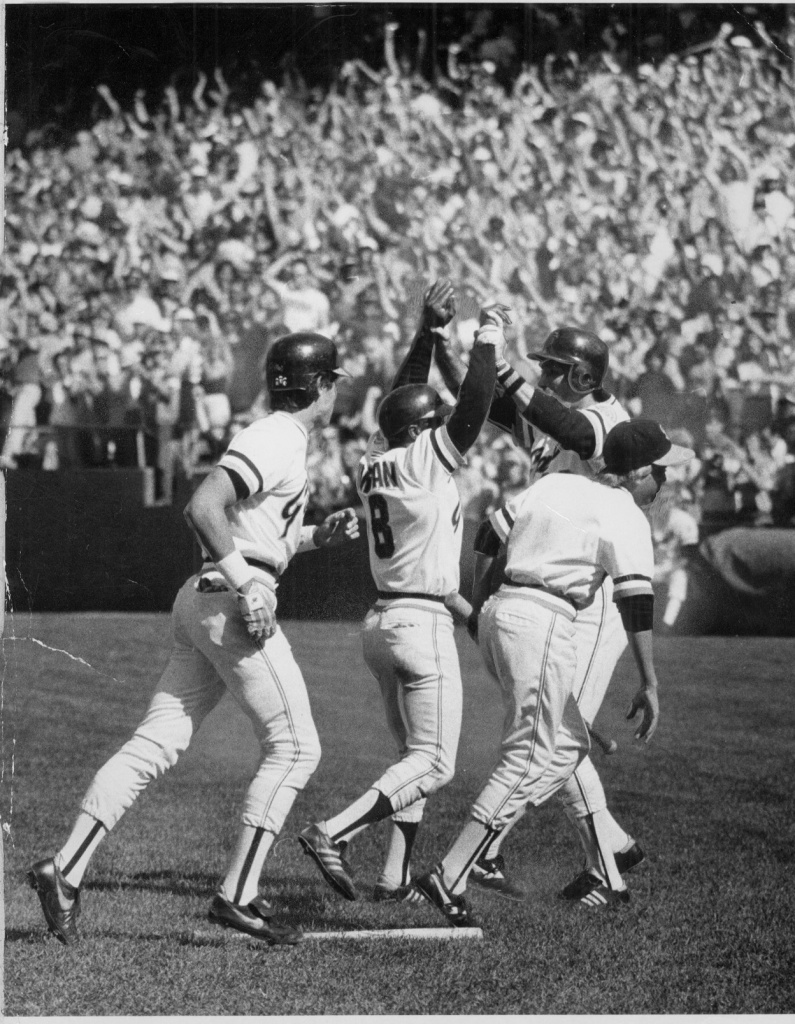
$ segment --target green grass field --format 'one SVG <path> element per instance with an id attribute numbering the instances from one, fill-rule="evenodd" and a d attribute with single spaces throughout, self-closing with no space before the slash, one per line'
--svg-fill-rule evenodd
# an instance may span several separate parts
<path id="1" fill-rule="evenodd" d="M 484 930 L 483 941 L 392 940 L 307 942 L 296 948 L 268 949 L 219 936 L 216 946 L 192 943 L 226 862 L 241 798 L 257 757 L 248 722 L 227 700 L 216 709 L 179 765 L 145 794 L 100 849 L 85 880 L 81 945 L 68 950 L 47 936 L 37 897 L 24 883 L 30 861 L 54 852 L 63 840 L 93 771 L 132 733 L 168 653 L 167 615 L 14 615 L 7 621 L 4 648 L 2 813 L 5 826 L 5 1011 L 9 1016 L 202 1015 L 792 1013 L 795 1009 L 795 848 L 793 640 L 661 639 L 657 645 L 664 722 L 650 748 L 637 747 L 622 716 L 636 685 L 630 658 L 623 659 L 597 725 L 620 742 L 615 757 L 595 755 L 616 815 L 646 847 L 649 860 L 629 878 L 633 901 L 626 909 L 592 912 L 560 903 L 553 894 L 580 868 L 577 842 L 557 805 L 529 813 L 505 846 L 508 860 L 532 894 L 523 906 L 471 889 L 471 901 Z M 380 866 L 383 831 L 376 826 L 358 840 L 351 853 L 363 899 L 349 904 L 327 889 L 293 837 L 304 823 L 333 811 L 370 784 L 393 756 L 376 689 L 361 660 L 356 623 L 284 623 L 307 680 L 325 753 L 317 773 L 298 801 L 266 866 L 265 893 L 308 930 L 437 927 L 443 923 L 432 908 L 375 905 L 367 898 Z M 462 632 L 458 637 L 467 694 L 457 779 L 430 801 L 416 865 L 427 865 L 446 848 L 494 759 L 501 717 L 496 689 L 481 669 L 478 651 Z"/>

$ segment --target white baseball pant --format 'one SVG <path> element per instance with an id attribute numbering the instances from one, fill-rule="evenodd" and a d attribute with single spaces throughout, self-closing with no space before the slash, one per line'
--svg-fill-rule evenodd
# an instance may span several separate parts
<path id="1" fill-rule="evenodd" d="M 372 785 L 389 799 L 395 811 L 392 817 L 396 821 L 419 822 L 423 814 L 426 797 L 446 784 L 453 777 L 462 717 L 462 684 L 452 616 L 444 607 L 433 603 L 401 599 L 373 606 L 364 621 L 363 651 L 366 664 L 380 686 L 388 726 L 398 746 L 400 759 Z"/>
<path id="2" fill-rule="evenodd" d="M 609 576 L 597 592 L 591 605 L 578 611 L 575 622 L 575 641 L 577 653 L 577 664 L 572 691 L 584 721 L 590 726 L 599 711 L 619 658 L 629 643 L 618 609 L 613 599 L 613 584 Z M 596 769 L 588 755 L 566 781 L 558 794 L 569 817 L 576 818 L 606 810 L 606 797 Z M 625 834 L 619 830 L 619 838 Z"/>
<path id="3" fill-rule="evenodd" d="M 173 646 L 171 656 L 144 717 L 131 740 L 98 771 L 80 808 L 111 829 L 149 783 L 175 764 L 204 719 L 228 689 L 250 720 L 261 749 L 259 768 L 246 793 L 242 818 L 244 824 L 278 834 L 298 792 L 304 788 L 320 760 L 320 746 L 302 673 L 280 628 L 261 648 L 249 637 L 232 591 L 199 593 L 193 576 L 179 590 L 172 613 Z"/>
<path id="4" fill-rule="evenodd" d="M 537 805 L 549 798 L 572 773 L 590 748 L 587 729 L 571 692 L 576 670 L 575 611 L 565 600 L 535 589 L 503 587 L 485 603 L 479 619 L 479 641 L 486 668 L 500 685 L 506 710 L 500 760 L 472 807 L 472 817 L 490 828 L 501 829 L 529 803 Z"/>

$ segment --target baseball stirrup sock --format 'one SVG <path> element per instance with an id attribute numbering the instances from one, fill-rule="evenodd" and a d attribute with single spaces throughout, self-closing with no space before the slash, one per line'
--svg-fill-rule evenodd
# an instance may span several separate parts
<path id="1" fill-rule="evenodd" d="M 91 857 L 99 844 L 109 832 L 101 821 L 81 811 L 65 845 L 55 857 L 55 862 L 68 882 L 75 887 L 79 887 Z"/>
<path id="2" fill-rule="evenodd" d="M 527 811 L 527 806 L 523 806 L 514 816 L 502 829 L 493 833 L 493 837 L 487 847 L 481 851 L 481 857 L 488 859 L 493 859 L 499 854 L 502 844 L 507 836 Z"/>
<path id="3" fill-rule="evenodd" d="M 389 844 L 386 860 L 379 881 L 391 887 L 408 884 L 410 876 L 410 861 L 419 826 L 418 822 L 392 821 L 390 823 Z"/>
<path id="4" fill-rule="evenodd" d="M 257 897 L 259 890 L 259 881 L 265 859 L 275 836 L 263 828 L 247 825 L 243 825 L 237 839 L 228 871 L 222 885 L 222 891 L 226 898 L 237 905 L 246 905 Z"/>
<path id="5" fill-rule="evenodd" d="M 343 838 L 350 839 L 369 825 L 391 816 L 395 810 L 388 799 L 380 790 L 371 789 L 337 816 L 326 821 L 326 829 L 332 841 L 337 842 Z"/>
<path id="6" fill-rule="evenodd" d="M 464 827 L 458 838 L 446 855 L 442 862 L 443 876 L 445 884 L 452 894 L 457 895 L 465 891 L 468 877 L 471 869 L 482 853 L 491 843 L 497 831 L 478 821 L 471 819 Z"/>
<path id="7" fill-rule="evenodd" d="M 621 874 L 618 870 L 610 840 L 610 836 L 605 819 L 606 812 L 599 811 L 582 819 L 590 824 L 598 850 L 599 864 L 599 870 L 607 882 L 609 888 L 615 891 L 622 891 L 625 887 Z"/>

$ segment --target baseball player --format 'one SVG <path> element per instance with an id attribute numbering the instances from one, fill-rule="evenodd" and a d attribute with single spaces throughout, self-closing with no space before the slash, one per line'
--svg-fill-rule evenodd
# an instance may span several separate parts
<path id="1" fill-rule="evenodd" d="M 476 539 L 477 563 L 473 605 L 479 641 L 486 666 L 501 688 L 507 716 L 499 761 L 471 809 L 470 819 L 441 863 L 415 880 L 414 886 L 455 926 L 473 924 L 464 896 L 468 875 L 481 853 L 527 803 L 538 806 L 558 790 L 586 756 L 590 747 L 587 727 L 573 692 L 578 653 L 575 619 L 580 609 L 589 605 L 607 574 L 613 579 L 614 594 L 642 681 L 626 717 L 643 716 L 635 737 L 649 742 L 659 724 L 658 685 L 652 656 L 653 556 L 651 528 L 641 508 L 652 501 L 665 479 L 665 468 L 689 460 L 694 452 L 674 445 L 655 421 L 639 420 L 615 426 L 602 448 L 605 468 L 594 480 L 578 474 L 552 474 L 536 482 L 485 521 Z M 604 810 L 586 816 L 591 842 L 600 854 L 600 867 L 592 870 L 594 882 L 586 902 L 593 906 L 630 901 L 624 882 L 608 854 L 610 837 L 604 828 Z M 503 544 L 506 548 L 505 581 L 488 601 L 490 565 Z"/>
<path id="2" fill-rule="evenodd" d="M 531 387 L 504 359 L 497 365 L 498 390 L 502 392 L 490 409 L 490 420 L 513 435 L 517 442 L 530 451 L 531 483 L 553 473 L 572 473 L 593 478 L 604 467 L 602 453 L 606 435 L 615 425 L 630 418 L 618 401 L 601 387 L 609 366 L 608 348 L 594 333 L 573 327 L 561 327 L 550 333 L 541 350 L 529 356 L 540 362 L 542 371 L 537 387 Z M 591 725 L 600 707 L 616 665 L 628 642 L 612 593 L 612 583 L 608 575 L 588 606 L 579 609 L 575 625 L 578 657 L 573 692 L 587 725 Z M 642 848 L 607 811 L 605 792 L 591 758 L 587 756 L 558 793 L 567 816 L 576 828 L 585 853 L 585 868 L 559 893 L 563 899 L 585 899 L 600 857 L 590 838 L 587 817 L 602 811 L 620 873 L 625 873 L 645 859 Z M 507 877 L 500 847 L 509 830 L 505 829 L 483 851 L 471 874 L 472 881 L 511 899 L 524 900 L 525 892 Z M 454 385 L 455 368 L 442 336 L 437 344 L 437 360 L 449 385 Z"/>
<path id="3" fill-rule="evenodd" d="M 356 515 L 350 508 L 333 514 L 317 527 L 301 525 L 308 494 L 306 455 L 309 432 L 328 425 L 336 398 L 337 352 L 333 342 L 318 334 L 296 333 L 277 340 L 267 354 L 265 376 L 273 412 L 237 433 L 218 465 L 198 487 L 184 513 L 199 541 L 205 560 L 202 570 L 182 585 L 172 611 L 173 645 L 171 655 L 145 716 L 131 739 L 97 772 L 85 796 L 71 834 L 54 858 L 39 861 L 30 869 L 29 882 L 37 890 L 49 929 L 67 946 L 77 941 L 81 881 L 93 852 L 148 784 L 175 764 L 204 719 L 228 689 L 248 716 L 261 746 L 261 761 L 245 796 L 241 824 L 227 873 L 208 911 L 211 922 L 250 934 L 271 944 L 296 944 L 302 937 L 301 929 L 274 921 L 270 906 L 259 893 L 259 879 L 265 858 L 294 801 L 315 770 L 321 753 L 302 674 L 276 621 L 277 583 L 294 553 L 337 544 L 358 536 Z"/>
<path id="4" fill-rule="evenodd" d="M 499 324 L 507 315 L 505 306 L 483 311 L 457 404 L 452 410 L 427 382 L 434 342 L 431 330 L 416 339 L 390 391 L 377 410 L 379 429 L 371 438 L 358 470 L 357 487 L 365 509 L 371 569 L 379 597 L 364 621 L 363 650 L 367 666 L 379 684 L 389 726 L 401 756 L 361 797 L 332 817 L 304 828 L 298 839 L 332 889 L 352 901 L 358 896 L 344 854 L 347 843 L 368 826 L 387 817 L 392 819 L 386 862 L 373 894 L 376 900 L 413 900 L 418 896 L 410 887 L 410 857 L 426 798 L 453 777 L 461 721 L 462 693 L 453 619 L 444 602 L 446 593 L 457 587 L 463 526 L 459 495 L 453 477 L 485 421 L 495 384 L 495 346 L 504 339 Z M 445 282 L 442 293 L 452 303 L 452 286 Z"/>

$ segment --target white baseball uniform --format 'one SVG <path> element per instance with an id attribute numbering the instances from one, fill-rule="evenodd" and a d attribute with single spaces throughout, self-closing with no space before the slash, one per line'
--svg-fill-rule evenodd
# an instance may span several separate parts
<path id="1" fill-rule="evenodd" d="M 278 834 L 298 792 L 305 786 L 319 762 L 320 748 L 303 677 L 281 628 L 260 646 L 250 637 L 237 606 L 237 597 L 210 562 L 179 590 L 172 612 L 173 643 L 171 655 L 145 716 L 131 740 L 98 771 L 82 803 L 82 810 L 111 829 L 148 783 L 174 765 L 204 719 L 228 689 L 250 719 L 261 748 L 261 761 L 244 800 L 243 823 Z M 245 428 L 235 436 L 220 463 L 232 477 L 239 500 L 225 511 L 236 547 L 249 563 L 256 577 L 275 591 L 278 578 L 298 548 L 308 491 L 306 468 L 307 433 L 303 425 L 288 413 L 276 412 Z"/>
<path id="2" fill-rule="evenodd" d="M 577 660 L 572 691 L 585 721 L 590 726 L 599 711 L 617 663 L 627 646 L 627 636 L 614 601 L 613 584 L 608 575 L 589 604 L 579 610 L 574 625 L 577 653 Z M 517 415 L 513 435 L 530 453 L 532 483 L 554 473 L 566 473 L 594 478 L 604 467 L 602 452 L 606 436 L 618 423 L 628 421 L 630 416 L 613 395 L 607 395 L 604 399 L 577 411 L 589 420 L 595 435 L 593 456 L 583 461 L 575 451 L 565 449 L 555 440 Z M 606 810 L 605 792 L 589 758 L 564 787 L 560 795 L 567 810 L 576 815 Z"/>
<path id="3" fill-rule="evenodd" d="M 443 603 L 444 595 L 458 588 L 462 529 L 460 498 L 452 475 L 465 461 L 450 440 L 445 426 L 423 432 L 408 446 L 388 449 L 380 431 L 373 435 L 358 468 L 357 485 L 365 510 L 371 570 L 380 597 L 364 621 L 363 646 L 365 662 L 380 686 L 389 726 L 402 756 L 374 785 L 393 804 L 395 820 L 420 821 L 426 796 L 448 782 L 454 772 L 462 709 L 461 679 L 452 616 Z"/>
<path id="4" fill-rule="evenodd" d="M 506 583 L 484 604 L 479 621 L 479 639 L 486 666 L 501 686 L 507 713 L 500 762 L 474 804 L 473 817 L 490 828 L 502 828 L 528 803 L 541 804 L 564 784 L 590 750 L 586 726 L 573 689 L 578 652 L 576 618 L 592 603 L 607 576 L 612 577 L 616 598 L 652 593 L 653 552 L 649 522 L 626 490 L 613 488 L 574 474 L 555 473 L 539 480 L 489 518 L 496 533 L 507 546 Z"/>

